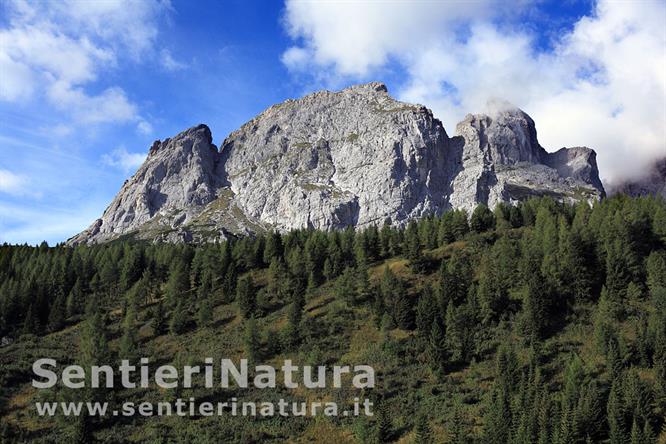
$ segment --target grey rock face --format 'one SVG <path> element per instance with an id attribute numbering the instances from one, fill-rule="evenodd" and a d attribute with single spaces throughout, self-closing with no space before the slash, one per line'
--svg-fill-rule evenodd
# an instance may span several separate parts
<path id="1" fill-rule="evenodd" d="M 181 133 L 172 139 L 154 143 L 145 162 L 132 177 L 124 185 L 100 218 L 88 229 L 71 239 L 69 243 L 88 242 L 103 242 L 140 229 L 151 235 L 150 229 L 156 224 L 158 231 L 162 231 L 165 225 L 175 228 L 191 221 L 194 216 L 199 214 L 206 205 L 216 199 L 216 193 L 221 184 L 214 171 L 219 158 L 217 148 L 213 145 L 210 130 L 204 125 L 199 125 Z"/>
<path id="2" fill-rule="evenodd" d="M 551 195 L 562 200 L 598 200 L 604 193 L 597 171 L 594 151 L 587 148 L 564 149 L 549 154 L 538 144 L 534 122 L 523 112 L 514 108 L 488 115 L 469 115 L 456 127 L 456 136 L 449 138 L 440 121 L 426 107 L 394 101 L 382 83 L 369 83 L 334 92 L 323 91 L 274 105 L 229 135 L 217 151 L 208 128 L 202 124 L 163 142 L 155 142 L 145 163 L 124 186 L 100 219 L 87 230 L 69 240 L 69 244 L 101 242 L 129 234 L 151 240 L 178 242 L 221 240 L 229 235 L 250 234 L 270 229 L 287 230 L 297 228 L 339 229 L 348 226 L 362 227 L 389 221 L 401 225 L 412 219 L 454 208 L 473 209 L 479 202 L 492 206 L 501 201 L 515 201 L 533 195 Z"/>
<path id="3" fill-rule="evenodd" d="M 452 176 L 452 189 L 449 200 L 452 206 L 470 211 L 480 202 L 492 207 L 501 202 L 515 202 L 531 196 L 548 195 L 564 201 L 593 200 L 604 197 L 604 190 L 598 175 L 595 151 L 585 147 L 563 148 L 554 153 L 549 153 L 539 145 L 534 121 L 523 111 L 516 109 L 506 109 L 492 115 L 469 115 L 455 127 L 457 136 L 452 139 L 454 149 L 450 151 L 454 158 L 460 157 L 460 165 L 457 172 Z"/>

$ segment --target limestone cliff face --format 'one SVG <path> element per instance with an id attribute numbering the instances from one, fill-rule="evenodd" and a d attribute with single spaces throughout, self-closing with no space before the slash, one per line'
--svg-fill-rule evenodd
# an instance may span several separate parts
<path id="1" fill-rule="evenodd" d="M 595 200 L 604 196 L 604 190 L 600 180 L 596 163 L 596 153 L 587 147 L 563 148 L 551 154 L 539 145 L 534 121 L 521 110 L 508 108 L 490 115 L 469 115 L 455 127 L 457 136 L 452 139 L 453 150 L 449 153 L 455 158 L 460 152 L 461 164 L 452 178 L 452 191 L 449 197 L 450 206 L 470 211 L 480 202 L 492 208 L 499 202 L 515 202 L 532 196 L 547 195 L 566 201 Z"/>
<path id="2" fill-rule="evenodd" d="M 370 83 L 335 92 L 324 91 L 272 106 L 228 136 L 218 151 L 205 124 L 194 127 L 172 138 L 154 144 L 145 163 L 125 185 L 104 213 L 90 228 L 69 240 L 69 244 L 103 242 L 126 235 L 161 241 L 208 241 L 273 229 L 284 231 L 296 228 L 338 229 L 348 226 L 362 227 L 387 221 L 397 224 L 452 208 L 471 210 L 480 202 L 492 206 L 502 201 L 512 202 L 534 195 L 550 195 L 561 200 L 593 200 L 605 195 L 598 174 L 594 151 L 587 148 L 565 148 L 549 154 L 538 143 L 534 121 L 519 109 L 506 109 L 489 115 L 469 115 L 456 126 L 456 135 L 450 138 L 441 124 L 426 107 L 394 101 L 382 83 Z"/>
<path id="3" fill-rule="evenodd" d="M 104 212 L 101 218 L 85 231 L 70 239 L 69 243 L 90 242 L 101 242 L 113 239 L 125 234 L 143 230 L 147 235 L 151 235 L 153 226 L 160 232 L 186 224 L 202 211 L 204 207 L 216 198 L 221 182 L 215 174 L 216 165 L 219 161 L 219 153 L 212 141 L 210 130 L 204 125 L 199 125 L 181 133 L 174 138 L 155 142 L 151 148 L 145 162 L 130 179 L 126 181 L 119 192 Z"/>

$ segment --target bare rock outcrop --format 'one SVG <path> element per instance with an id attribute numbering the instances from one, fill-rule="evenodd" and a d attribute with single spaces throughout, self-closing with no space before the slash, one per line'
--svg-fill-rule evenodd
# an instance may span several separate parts
<path id="1" fill-rule="evenodd" d="M 522 111 L 508 106 L 489 115 L 469 115 L 456 126 L 456 135 L 449 138 L 441 122 L 424 106 L 400 102 L 390 97 L 384 84 L 374 82 L 347 88 L 338 92 L 322 91 L 272 106 L 228 136 L 217 151 L 207 126 L 198 125 L 170 139 L 154 143 L 145 162 L 125 185 L 104 213 L 90 228 L 69 240 L 69 244 L 102 242 L 128 235 L 157 241 L 180 242 L 215 241 L 234 235 L 250 234 L 275 229 L 283 231 L 296 228 L 338 229 L 348 226 L 363 227 L 388 221 L 397 224 L 453 208 L 471 210 L 480 202 L 494 207 L 498 202 L 512 202 L 535 195 L 550 195 L 557 199 L 571 201 L 600 199 L 605 194 L 599 178 L 594 151 L 587 148 L 565 148 L 550 154 L 538 144 L 535 122 Z"/>

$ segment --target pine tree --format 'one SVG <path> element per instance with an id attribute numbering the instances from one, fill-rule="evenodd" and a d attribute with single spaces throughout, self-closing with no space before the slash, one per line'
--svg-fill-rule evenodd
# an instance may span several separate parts
<path id="1" fill-rule="evenodd" d="M 630 443 L 633 444 L 642 444 L 644 443 L 644 439 L 641 428 L 639 426 L 637 421 L 635 417 L 634 418 L 632 424 L 631 432 L 630 437 Z"/>
<path id="2" fill-rule="evenodd" d="M 545 307 L 544 295 L 541 285 L 535 280 L 526 285 L 523 291 L 523 312 L 522 325 L 525 336 L 533 340 L 538 340 L 543 338 L 547 324 L 547 311 Z"/>
<path id="3" fill-rule="evenodd" d="M 33 309 L 33 305 L 30 304 L 24 319 L 22 330 L 22 334 L 39 334 L 39 325 L 36 314 Z"/>
<path id="4" fill-rule="evenodd" d="M 605 420 L 605 413 L 603 407 L 603 401 L 597 385 L 595 381 L 590 381 L 583 389 L 579 397 L 574 419 L 575 428 L 574 435 L 576 439 L 581 440 L 585 437 L 599 439 L 606 427 Z"/>
<path id="5" fill-rule="evenodd" d="M 413 326 L 413 313 L 410 301 L 406 293 L 404 282 L 393 273 L 387 265 L 380 281 L 380 291 L 385 310 L 391 317 L 394 324 L 403 329 L 411 329 Z"/>
<path id="6" fill-rule="evenodd" d="M 449 442 L 452 444 L 467 444 L 469 441 L 469 435 L 470 433 L 466 426 L 464 414 L 461 406 L 459 401 L 456 401 L 454 407 L 449 436 L 450 436 Z"/>
<path id="7" fill-rule="evenodd" d="M 503 236 L 493 246 L 490 251 L 481 258 L 479 278 L 477 293 L 482 321 L 486 324 L 498 320 L 509 305 L 509 292 L 518 280 L 517 271 L 517 260 L 519 253 L 514 242 Z M 472 274 L 470 270 L 469 276 L 471 280 Z"/>
<path id="8" fill-rule="evenodd" d="M 201 300 L 204 299 L 212 299 L 213 295 L 213 286 L 214 288 L 213 280 L 213 276 L 212 271 L 207 267 L 203 272 L 201 276 L 200 281 L 201 281 L 197 290 L 197 299 Z"/>
<path id="9" fill-rule="evenodd" d="M 374 440 L 376 444 L 382 444 L 390 442 L 392 433 L 392 423 L 388 412 L 383 402 L 381 402 L 377 411 L 377 416 L 375 430 L 375 440 Z"/>
<path id="10" fill-rule="evenodd" d="M 538 444 L 549 444 L 554 440 L 551 440 L 551 423 L 552 417 L 551 400 L 548 392 L 543 392 L 541 398 L 541 403 L 538 412 Z"/>
<path id="11" fill-rule="evenodd" d="M 523 257 L 520 264 L 522 280 L 524 284 L 522 289 L 523 301 L 521 325 L 524 333 L 527 337 L 536 340 L 540 340 L 543 336 L 548 326 L 549 312 L 548 302 L 552 299 L 549 294 L 549 289 L 545 285 L 544 279 L 541 272 L 542 258 L 543 256 L 540 250 L 540 238 L 544 237 L 538 233 L 539 222 L 537 222 L 537 227 L 535 227 L 535 235 L 524 238 L 523 249 Z"/>
<path id="12" fill-rule="evenodd" d="M 625 428 L 626 428 L 625 424 L 623 406 L 623 402 L 621 398 L 621 383 L 619 379 L 617 379 L 613 382 L 607 404 L 607 416 L 608 420 L 610 444 L 622 444 L 626 443 L 627 439 Z"/>
<path id="13" fill-rule="evenodd" d="M 159 336 L 165 333 L 167 325 L 167 322 L 162 301 L 160 300 L 154 307 L 152 310 L 151 319 L 151 325 L 153 329 L 155 336 Z"/>
<path id="14" fill-rule="evenodd" d="M 304 251 L 305 267 L 304 271 L 306 276 L 310 278 L 314 286 L 320 285 L 323 279 L 322 273 L 325 259 L 326 259 L 328 246 L 328 239 L 322 232 L 313 232 L 308 238 L 304 246 Z"/>
<path id="15" fill-rule="evenodd" d="M 245 276 L 238 281 L 236 299 L 238 303 L 239 311 L 242 317 L 247 319 L 254 316 L 257 308 L 256 293 L 252 280 L 250 276 Z"/>
<path id="16" fill-rule="evenodd" d="M 446 339 L 444 329 L 439 319 L 435 318 L 432 323 L 428 343 L 428 355 L 431 367 L 434 372 L 441 375 L 444 371 L 446 367 Z"/>
<path id="17" fill-rule="evenodd" d="M 245 349 L 245 353 L 249 362 L 254 365 L 260 361 L 261 355 L 261 346 L 260 335 L 256 321 L 252 316 L 244 321 L 245 323 L 244 343 Z"/>
<path id="18" fill-rule="evenodd" d="M 74 285 L 70 291 L 67 298 L 66 303 L 66 316 L 70 317 L 75 315 L 81 313 L 84 306 L 84 293 L 83 286 L 80 279 L 77 279 Z"/>
<path id="19" fill-rule="evenodd" d="M 572 408 L 576 406 L 581 392 L 581 387 L 585 375 L 582 361 L 578 355 L 574 353 L 569 359 L 564 375 L 564 384 L 562 396 L 562 402 Z"/>
<path id="20" fill-rule="evenodd" d="M 666 288 L 666 252 L 662 251 L 653 251 L 648 257 L 646 262 L 647 280 L 647 284 L 650 290 L 654 291 L 657 287 Z"/>
<path id="21" fill-rule="evenodd" d="M 415 427 L 415 444 L 433 444 L 433 439 L 432 432 L 428 422 L 428 418 L 423 412 L 417 416 Z"/>
<path id="22" fill-rule="evenodd" d="M 458 362 L 463 360 L 465 355 L 464 350 L 464 328 L 461 324 L 461 320 L 458 314 L 458 310 L 454 307 L 453 302 L 449 302 L 446 312 L 445 321 L 446 333 L 445 331 L 446 343 L 446 347 L 450 354 L 450 360 L 454 362 Z"/>
<path id="23" fill-rule="evenodd" d="M 614 381 L 620 377 L 622 373 L 624 367 L 620 353 L 619 345 L 617 340 L 615 336 L 610 337 L 606 348 L 607 350 L 606 356 L 607 366 L 611 379 L 611 381 Z"/>
<path id="24" fill-rule="evenodd" d="M 183 333 L 187 327 L 188 317 L 187 311 L 183 302 L 181 298 L 178 302 L 176 306 L 172 311 L 171 318 L 169 326 L 170 327 L 170 331 L 173 335 L 177 335 Z"/>
<path id="25" fill-rule="evenodd" d="M 455 240 L 459 240 L 463 239 L 470 229 L 468 222 L 468 218 L 467 214 L 465 210 L 454 210 L 453 212 L 451 224 L 454 237 Z"/>
<path id="26" fill-rule="evenodd" d="M 606 250 L 606 279 L 605 286 L 608 292 L 608 296 L 610 300 L 619 304 L 625 298 L 627 287 L 631 278 L 629 267 L 630 260 L 627 257 L 626 247 L 618 238 L 608 243 Z"/>
<path id="27" fill-rule="evenodd" d="M 135 307 L 132 303 L 128 307 L 122 326 L 122 335 L 120 341 L 118 354 L 120 359 L 126 359 L 131 362 L 136 360 L 138 357 L 138 339 L 136 335 L 136 320 L 137 322 Z"/>
<path id="28" fill-rule="evenodd" d="M 604 355 L 608 355 L 608 343 L 616 338 L 616 323 L 617 313 L 619 309 L 617 303 L 610 299 L 609 292 L 603 287 L 594 318 L 595 338 L 598 350 Z"/>
<path id="29" fill-rule="evenodd" d="M 354 280 L 354 273 L 351 268 L 347 267 L 342 274 L 337 280 L 335 289 L 337 297 L 338 297 L 350 305 L 355 305 L 357 297 L 356 292 L 356 288 Z"/>
<path id="30" fill-rule="evenodd" d="M 86 312 L 86 319 L 83 324 L 81 329 L 79 346 L 80 352 L 80 365 L 85 368 L 89 368 L 94 365 L 105 365 L 111 362 L 111 355 L 109 350 L 106 326 L 101 314 L 99 304 L 94 300 L 89 303 Z"/>
<path id="31" fill-rule="evenodd" d="M 419 225 L 415 221 L 411 221 L 405 232 L 405 256 L 410 262 L 410 266 L 414 272 L 419 273 L 425 270 L 427 265 L 425 257 L 422 250 L 423 246 L 420 238 L 418 229 Z"/>
<path id="32" fill-rule="evenodd" d="M 358 302 L 362 302 L 366 301 L 372 297 L 373 291 L 369 278 L 367 267 L 360 266 L 356 268 L 354 275 L 354 282 L 356 298 Z"/>
<path id="33" fill-rule="evenodd" d="M 470 222 L 470 226 L 471 230 L 477 233 L 481 233 L 494 228 L 495 224 L 495 217 L 491 210 L 487 206 L 483 204 L 479 204 L 474 210 L 471 217 Z"/>
<path id="34" fill-rule="evenodd" d="M 199 298 L 197 305 L 197 325 L 202 328 L 209 326 L 212 320 L 213 316 L 213 306 L 210 295 L 209 297 L 203 297 Z"/>
<path id="35" fill-rule="evenodd" d="M 283 248 L 282 239 L 280 233 L 276 231 L 273 231 L 267 235 L 265 247 L 263 253 L 263 263 L 270 264 L 274 260 L 280 259 L 283 253 Z"/>
<path id="36" fill-rule="evenodd" d="M 373 297 L 372 306 L 374 317 L 375 324 L 377 328 L 381 328 L 384 316 L 390 317 L 386 312 L 386 306 L 383 297 L 382 293 L 379 289 L 375 289 L 373 293 Z"/>
<path id="37" fill-rule="evenodd" d="M 512 343 L 505 341 L 498 346 L 495 359 L 495 370 L 496 378 L 501 386 L 508 388 L 513 387 L 518 381 L 519 369 L 518 360 L 515 349 Z"/>
<path id="38" fill-rule="evenodd" d="M 655 442 L 656 440 L 654 433 L 649 420 L 644 421 L 644 426 L 642 434 L 643 436 L 643 443 L 646 444 L 651 444 Z M 664 427 L 666 427 L 666 422 L 664 422 Z"/>
<path id="39" fill-rule="evenodd" d="M 397 291 L 394 304 L 394 319 L 397 326 L 404 330 L 410 330 L 413 328 L 414 320 L 414 315 L 410 300 L 402 288 L 398 293 Z"/>
<path id="40" fill-rule="evenodd" d="M 461 304 L 467 296 L 468 291 L 472 278 L 473 271 L 468 258 L 459 253 L 454 253 L 448 261 L 442 263 L 439 274 L 439 297 L 442 310 L 446 310 L 448 305 L 451 300 L 455 304 Z"/>
<path id="41" fill-rule="evenodd" d="M 380 258 L 388 258 L 391 254 L 390 245 L 391 233 L 391 229 L 390 224 L 384 223 L 379 233 L 379 250 Z"/>
<path id="42" fill-rule="evenodd" d="M 557 442 L 563 444 L 574 444 L 574 438 L 573 433 L 574 429 L 573 418 L 573 414 L 568 404 L 563 404 L 560 416 L 560 426 L 557 435 Z"/>
<path id="43" fill-rule="evenodd" d="M 455 241 L 455 237 L 453 224 L 453 220 L 454 212 L 450 211 L 445 213 L 441 218 L 438 233 L 438 242 L 440 246 L 448 244 Z"/>
<path id="44" fill-rule="evenodd" d="M 504 231 L 511 228 L 510 216 L 511 214 L 511 205 L 501 202 L 496 205 L 494 210 L 495 224 L 497 231 Z"/>
<path id="45" fill-rule="evenodd" d="M 416 311 L 416 323 L 417 329 L 421 337 L 427 340 L 429 337 L 434 319 L 440 314 L 437 309 L 437 305 L 431 285 L 426 285 L 422 291 L 417 304 Z"/>
<path id="46" fill-rule="evenodd" d="M 288 280 L 287 271 L 284 262 L 279 258 L 273 258 L 269 266 L 268 275 L 267 291 L 270 295 L 274 295 L 278 300 L 283 301 L 288 297 Z"/>
<path id="47" fill-rule="evenodd" d="M 509 442 L 511 436 L 512 424 L 510 398 L 508 390 L 505 385 L 501 384 L 494 388 L 492 393 L 489 407 L 484 418 L 485 426 L 484 430 L 485 434 L 485 442 L 492 444 L 505 444 Z"/>
<path id="48" fill-rule="evenodd" d="M 51 308 L 48 320 L 47 329 L 51 332 L 58 331 L 64 326 L 65 322 L 65 311 L 66 313 L 65 300 L 63 294 L 59 292 Z"/>
<path id="49" fill-rule="evenodd" d="M 295 346 L 301 341 L 301 324 L 305 302 L 304 295 L 304 291 L 298 281 L 294 281 L 290 290 L 291 292 L 291 301 L 288 313 L 288 323 L 284 335 L 284 342 L 287 349 Z"/>
<path id="50" fill-rule="evenodd" d="M 166 287 L 166 293 L 168 304 L 172 307 L 178 306 L 179 300 L 185 297 L 185 293 L 189 290 L 190 281 L 187 266 L 183 260 L 176 259 L 170 268 L 169 272 L 169 276 Z"/>

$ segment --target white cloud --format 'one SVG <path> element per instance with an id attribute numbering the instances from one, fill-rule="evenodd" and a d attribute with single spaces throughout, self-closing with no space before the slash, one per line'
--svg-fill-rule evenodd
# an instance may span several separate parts
<path id="1" fill-rule="evenodd" d="M 42 192 L 38 190 L 34 189 L 33 183 L 25 175 L 17 174 L 5 169 L 0 169 L 0 194 L 4 193 L 13 196 L 36 198 L 42 198 Z"/>
<path id="2" fill-rule="evenodd" d="M 7 170 L 0 169 L 0 192 L 1 192 L 13 195 L 20 195 L 25 194 L 27 190 L 26 188 L 28 183 L 27 179 L 23 176 L 18 175 Z"/>
<path id="3" fill-rule="evenodd" d="M 57 21 L 63 20 L 69 28 L 82 29 L 87 34 L 98 36 L 101 40 L 118 49 L 128 51 L 132 57 L 138 58 L 146 51 L 150 50 L 158 33 L 156 18 L 171 7 L 169 1 L 151 0 L 134 1 L 130 0 L 115 0 L 93 1 L 65 0 L 60 2 L 56 2 L 46 11 Z"/>
<path id="4" fill-rule="evenodd" d="M 597 150 L 602 176 L 607 179 L 638 173 L 654 156 L 666 154 L 666 26 L 666 4 L 659 0 L 632 2 L 598 1 L 593 14 L 578 21 L 572 31 L 563 35 L 551 51 L 538 50 L 534 35 L 502 17 L 488 15 L 505 13 L 501 6 L 489 0 L 465 3 L 455 2 L 330 2 L 314 3 L 288 0 L 285 17 L 286 28 L 297 44 L 284 51 L 282 61 L 290 70 L 312 72 L 320 79 L 347 80 L 366 79 L 387 66 L 399 66 L 408 77 L 396 95 L 403 100 L 423 103 L 432 108 L 451 134 L 466 112 L 482 112 L 488 100 L 496 97 L 508 100 L 526 110 L 536 120 L 540 143 L 551 150 L 564 146 L 587 145 Z"/>
<path id="5" fill-rule="evenodd" d="M 57 124 L 51 128 L 48 128 L 43 131 L 44 133 L 48 133 L 52 134 L 57 137 L 65 137 L 70 135 L 73 133 L 73 129 L 69 126 L 62 124 Z"/>
<path id="6" fill-rule="evenodd" d="M 123 145 L 110 153 L 102 156 L 102 162 L 107 165 L 121 169 L 125 172 L 129 172 L 138 168 L 146 159 L 146 154 L 140 153 L 130 153 Z"/>
<path id="7" fill-rule="evenodd" d="M 181 70 L 186 68 L 186 65 L 174 59 L 169 50 L 163 48 L 160 52 L 160 62 L 163 67 L 168 71 L 176 71 Z"/>
<path id="8" fill-rule="evenodd" d="M 137 124 L 137 129 L 140 133 L 145 135 L 149 135 L 153 133 L 153 129 L 152 125 L 148 122 L 144 120 L 140 120 Z"/>
<path id="9" fill-rule="evenodd" d="M 12 102 L 29 97 L 34 93 L 35 82 L 32 70 L 25 64 L 12 59 L 5 53 L 0 50 L 0 73 L 2 73 L 2 81 L 0 81 L 0 100 L 12 101 Z M 0 47 L 3 47 L 2 35 L 0 35 Z"/>
<path id="10" fill-rule="evenodd" d="M 34 4 L 21 0 L 15 0 L 5 3 L 3 11 L 8 15 L 7 27 L 0 29 L 0 70 L 4 78 L 0 85 L 0 100 L 14 102 L 42 96 L 46 97 L 50 104 L 70 113 L 80 123 L 89 123 L 141 121 L 137 108 L 120 87 L 111 87 L 92 94 L 89 88 L 103 73 L 118 66 L 120 60 L 127 57 L 136 61 L 154 46 L 157 33 L 157 19 L 162 12 L 171 8 L 169 3 L 156 0 L 134 2 L 127 0 L 111 0 L 84 2 L 72 0 Z"/>
<path id="11" fill-rule="evenodd" d="M 288 0 L 286 4 L 285 23 L 288 32 L 293 39 L 302 41 L 302 45 L 289 48 L 282 59 L 291 69 L 304 69 L 309 63 L 332 67 L 342 75 L 366 75 L 373 69 L 383 66 L 390 57 L 407 55 L 438 40 L 441 34 L 440 27 L 455 32 L 454 25 L 457 20 L 482 19 L 493 13 L 500 13 L 500 0 L 480 0 L 472 2 L 451 2 L 403 1 L 381 2 L 377 1 L 335 2 L 294 1 Z"/>
<path id="12" fill-rule="evenodd" d="M 307 65 L 309 60 L 310 55 L 309 51 L 303 48 L 299 47 L 290 47 L 285 51 L 281 57 L 281 61 L 290 69 L 296 70 L 300 70 L 304 69 Z"/>

